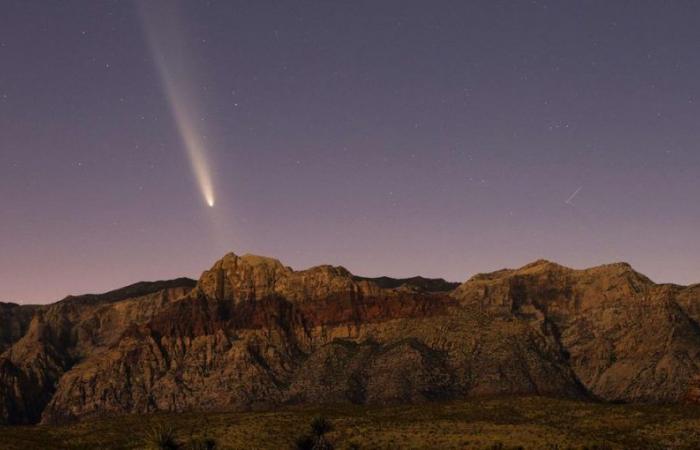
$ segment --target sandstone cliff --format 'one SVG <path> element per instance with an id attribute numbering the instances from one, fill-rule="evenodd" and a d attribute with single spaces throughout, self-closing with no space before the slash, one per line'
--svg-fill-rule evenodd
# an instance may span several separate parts
<path id="1" fill-rule="evenodd" d="M 491 313 L 509 315 L 543 329 L 555 336 L 568 358 L 570 366 L 586 389 L 597 397 L 608 401 L 669 402 L 680 401 L 687 395 L 691 379 L 700 372 L 700 331 L 697 314 L 700 297 L 698 290 L 671 285 L 657 285 L 625 264 L 615 264 L 577 271 L 545 261 L 538 261 L 521 269 L 473 278 L 455 291 L 455 295 L 465 304 L 474 304 Z"/>
<path id="2" fill-rule="evenodd" d="M 4 303 L 0 302 L 0 354 L 1 354 L 24 335 L 27 330 L 32 317 L 35 311 L 40 308 L 40 306 L 20 305 L 13 303 Z"/>
<path id="3" fill-rule="evenodd" d="M 52 397 L 60 377 L 76 363 L 98 354 L 118 340 L 126 328 L 148 320 L 169 302 L 187 293 L 194 285 L 193 280 L 179 279 L 165 282 L 140 283 L 100 295 L 89 295 L 70 297 L 51 305 L 32 308 L 32 313 L 27 319 L 24 335 L 0 355 L 0 421 L 10 423 L 32 423 L 38 421 L 46 405 Z"/>
<path id="4" fill-rule="evenodd" d="M 623 263 L 576 271 L 542 260 L 517 269 L 478 275 L 459 285 L 440 280 L 355 277 L 342 267 L 320 266 L 297 272 L 268 257 L 228 254 L 202 275 L 195 286 L 162 286 L 142 295 L 72 299 L 38 310 L 24 333 L 0 358 L 0 419 L 13 422 L 55 422 L 99 415 L 164 411 L 267 408 L 278 404 L 336 402 L 373 403 L 416 402 L 484 395 L 529 394 L 635 402 L 697 401 L 700 396 L 700 288 L 655 284 Z"/>

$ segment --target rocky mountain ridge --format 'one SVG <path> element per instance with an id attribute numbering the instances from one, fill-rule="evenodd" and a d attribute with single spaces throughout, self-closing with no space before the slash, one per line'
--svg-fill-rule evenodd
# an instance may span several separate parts
<path id="1" fill-rule="evenodd" d="M 0 357 L 0 421 L 8 423 L 58 422 L 102 415 L 167 411 L 270 408 L 280 404 L 336 402 L 371 403 L 417 402 L 485 395 L 530 394 L 629 402 L 683 402 L 700 400 L 700 286 L 657 285 L 625 264 L 613 264 L 579 271 L 542 260 L 518 268 L 477 275 L 460 285 L 417 277 L 403 280 L 357 277 L 342 267 L 320 266 L 296 272 L 273 258 L 229 253 L 204 272 L 196 284 L 191 280 L 139 284 L 101 296 L 80 296 L 20 313 L 16 305 L 0 307 L 0 344 L 5 346 Z"/>

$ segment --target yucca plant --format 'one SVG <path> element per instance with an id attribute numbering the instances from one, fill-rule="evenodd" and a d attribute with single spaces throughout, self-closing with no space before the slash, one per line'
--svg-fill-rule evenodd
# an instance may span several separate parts
<path id="1" fill-rule="evenodd" d="M 294 450 L 333 450 L 334 448 L 333 444 L 329 441 L 327 439 L 325 435 L 333 430 L 331 422 L 322 416 L 317 416 L 311 421 L 310 428 L 310 433 L 301 436 L 297 438 L 294 444 Z"/>
<path id="2" fill-rule="evenodd" d="M 153 428 L 144 438 L 144 446 L 146 450 L 180 450 L 182 447 L 178 441 L 174 429 L 171 427 L 160 425 Z"/>
<path id="3" fill-rule="evenodd" d="M 331 423 L 325 417 L 321 416 L 317 416 L 312 419 L 311 426 L 311 431 L 313 435 L 319 438 L 323 436 L 328 432 L 332 431 L 333 427 Z"/>

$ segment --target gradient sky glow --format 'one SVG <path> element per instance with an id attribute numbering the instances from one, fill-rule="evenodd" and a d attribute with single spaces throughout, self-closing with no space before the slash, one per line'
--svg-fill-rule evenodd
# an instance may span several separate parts
<path id="1" fill-rule="evenodd" d="M 197 275 L 227 251 L 273 255 L 296 269 L 323 263 L 340 264 L 359 275 L 438 276 L 459 282 L 478 272 L 518 266 L 542 257 L 577 268 L 625 260 L 657 282 L 700 283 L 700 3 L 692 1 L 351 1 L 180 1 L 176 27 L 163 29 L 145 19 L 136 2 L 76 0 L 61 2 L 2 0 L 0 32 L 0 301 L 49 302 L 70 294 L 104 291 L 141 280 Z M 206 150 L 204 169 L 217 203 L 210 209 L 186 142 L 187 133 Z M 168 86 L 159 54 L 174 80 Z"/>

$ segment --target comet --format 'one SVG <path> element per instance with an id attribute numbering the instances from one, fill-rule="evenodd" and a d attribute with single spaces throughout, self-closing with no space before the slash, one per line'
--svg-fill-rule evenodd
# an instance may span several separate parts
<path id="1" fill-rule="evenodd" d="M 215 203 L 214 187 L 209 164 L 205 130 L 203 130 L 203 115 L 198 103 L 196 78 L 193 73 L 191 58 L 188 58 L 187 44 L 184 38 L 186 34 L 176 2 L 169 1 L 138 2 L 144 30 L 170 110 L 187 155 L 194 177 L 205 202 L 210 207 L 214 207 Z"/>

